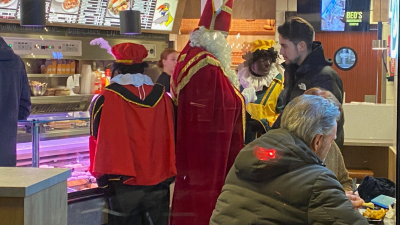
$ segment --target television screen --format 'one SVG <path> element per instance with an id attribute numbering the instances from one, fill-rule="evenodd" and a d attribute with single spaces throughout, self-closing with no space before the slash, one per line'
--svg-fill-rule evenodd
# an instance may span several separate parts
<path id="1" fill-rule="evenodd" d="M 345 31 L 369 31 L 370 27 L 370 7 L 371 1 L 369 0 L 362 0 L 364 1 L 356 0 L 347 0 L 346 9 L 346 14 L 345 19 L 346 23 L 345 27 Z"/>
<path id="2" fill-rule="evenodd" d="M 301 17 L 309 22 L 314 28 L 315 32 L 324 31 L 330 32 L 341 31 L 369 31 L 370 8 L 371 2 L 370 0 L 297 0 L 297 16 Z"/>
<path id="3" fill-rule="evenodd" d="M 346 0 L 322 0 L 321 5 L 321 30 L 324 31 L 344 31 L 345 29 L 345 20 L 346 4 Z"/>
<path id="4" fill-rule="evenodd" d="M 321 0 L 297 0 L 297 16 L 301 17 L 307 21 L 313 26 L 315 31 L 321 31 Z"/>

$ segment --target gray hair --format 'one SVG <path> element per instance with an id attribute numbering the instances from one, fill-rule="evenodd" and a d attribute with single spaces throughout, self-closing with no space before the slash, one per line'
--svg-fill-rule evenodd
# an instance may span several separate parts
<path id="1" fill-rule="evenodd" d="M 321 134 L 325 136 L 332 134 L 332 131 L 336 123 L 340 117 L 340 113 L 337 106 L 335 106 L 329 101 L 320 96 L 308 95 L 302 95 L 292 100 L 284 109 L 282 117 L 281 127 L 287 130 L 305 142 L 309 146 L 311 145 L 313 140 L 316 135 Z"/>

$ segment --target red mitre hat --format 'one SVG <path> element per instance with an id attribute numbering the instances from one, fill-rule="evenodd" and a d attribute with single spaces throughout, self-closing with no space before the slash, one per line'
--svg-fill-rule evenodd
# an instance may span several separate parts
<path id="1" fill-rule="evenodd" d="M 111 49 L 112 52 L 115 58 L 117 63 L 123 63 L 128 65 L 133 64 L 142 63 L 143 61 L 148 55 L 147 49 L 142 45 L 133 43 L 122 43 L 120 44 L 114 45 Z"/>
<path id="2" fill-rule="evenodd" d="M 207 29 L 211 31 L 220 31 L 227 34 L 229 32 L 231 20 L 233 1 L 234 0 L 222 0 L 224 1 L 221 7 L 218 11 L 215 11 L 214 2 L 214 0 L 207 0 L 207 1 L 200 19 L 198 26 L 203 26 Z"/>

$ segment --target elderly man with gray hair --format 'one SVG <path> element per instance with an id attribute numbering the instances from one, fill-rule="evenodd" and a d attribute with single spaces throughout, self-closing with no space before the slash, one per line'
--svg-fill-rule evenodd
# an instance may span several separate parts
<path id="1" fill-rule="evenodd" d="M 254 224 L 260 225 L 283 224 L 333 224 L 368 225 L 367 220 L 357 211 L 332 172 L 326 168 L 323 162 L 333 141 L 336 137 L 337 121 L 341 115 L 338 108 L 322 97 L 310 95 L 302 95 L 291 101 L 283 111 L 281 127 L 280 129 L 270 131 L 254 141 L 241 150 L 233 166 L 227 176 L 222 192 L 217 201 L 215 209 L 210 220 L 210 225 L 231 225 Z"/>

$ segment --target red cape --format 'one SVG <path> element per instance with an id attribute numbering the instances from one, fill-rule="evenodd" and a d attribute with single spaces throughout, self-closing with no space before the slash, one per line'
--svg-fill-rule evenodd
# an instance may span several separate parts
<path id="1" fill-rule="evenodd" d="M 208 224 L 217 199 L 224 184 L 225 178 L 239 152 L 244 146 L 244 98 L 224 74 L 215 57 L 202 48 L 187 45 L 180 55 L 173 76 L 173 92 L 177 105 L 177 123 L 176 162 L 178 173 L 176 180 L 172 209 L 171 225 L 203 225 Z"/>
<path id="2" fill-rule="evenodd" d="M 133 177 L 124 183 L 132 185 L 154 185 L 163 181 L 176 175 L 174 144 L 173 109 L 172 101 L 164 91 L 163 86 L 159 85 L 151 86 L 143 84 L 146 95 L 145 101 L 140 100 L 137 96 L 139 96 L 138 89 L 132 85 L 123 86 L 116 84 L 112 84 L 104 90 L 96 101 L 92 110 L 92 122 L 98 122 L 98 126 L 92 123 L 91 160 L 91 172 L 95 174 L 110 174 L 130 176 Z M 97 141 L 93 143 L 94 137 L 97 137 Z"/>

